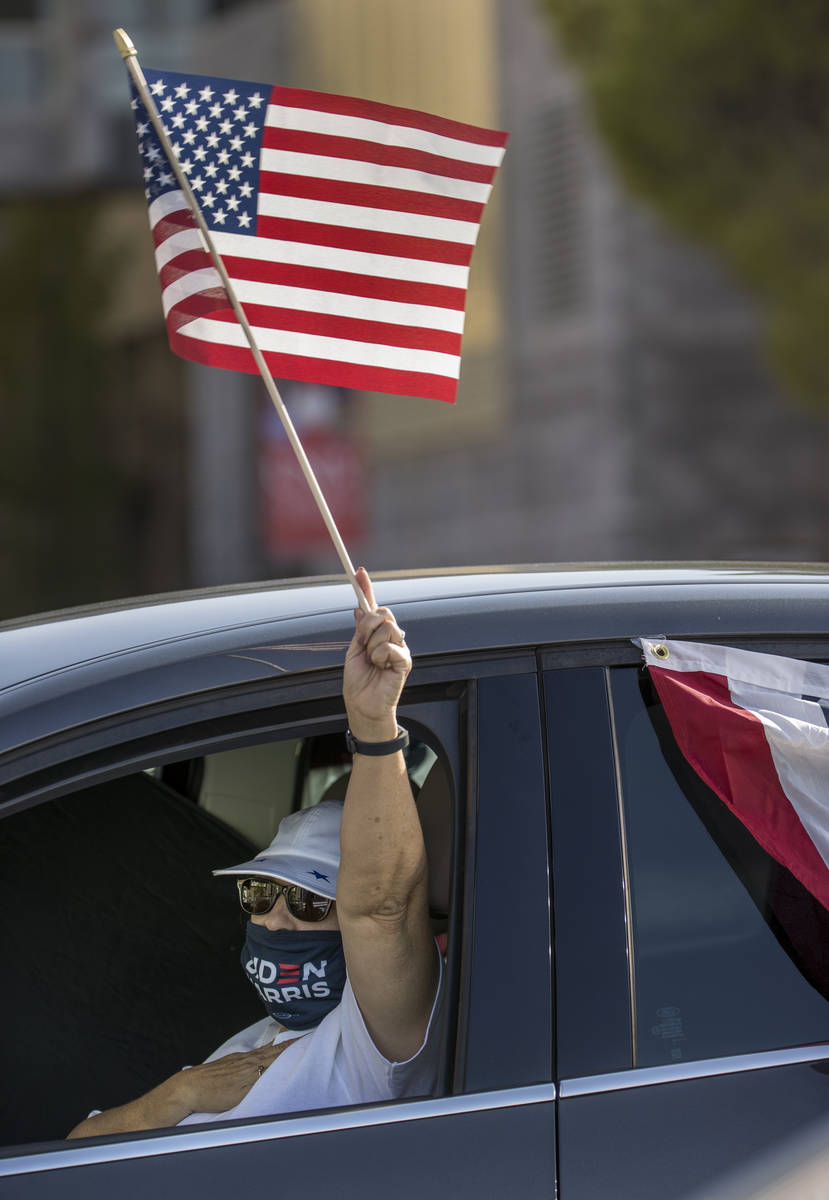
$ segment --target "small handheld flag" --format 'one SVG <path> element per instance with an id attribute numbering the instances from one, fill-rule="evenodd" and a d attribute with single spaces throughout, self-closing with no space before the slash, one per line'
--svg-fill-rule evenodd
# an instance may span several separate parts
<path id="1" fill-rule="evenodd" d="M 181 168 L 185 174 L 272 376 L 454 401 L 457 387 L 469 265 L 483 209 L 504 150 L 507 135 L 405 109 L 310 91 L 147 69 L 145 79 Z M 172 349 L 186 359 L 255 373 L 257 366 L 134 83 L 134 110 L 165 317 Z"/>
<path id="2" fill-rule="evenodd" d="M 259 373 L 284 428 L 362 611 L 371 611 L 347 551 L 274 380 L 274 374 L 305 381 L 455 399 L 466 277 L 479 216 L 507 137 L 401 109 L 293 91 L 199 77 L 152 73 L 149 87 L 130 37 L 120 28 L 113 35 L 129 73 L 166 320 L 173 351 L 198 362 Z M 458 139 L 466 147 L 459 170 L 440 170 L 441 155 Z M 439 349 L 441 337 L 451 332 L 456 322 L 456 342 Z M 463 204 L 477 206 L 477 219 L 464 221 Z M 300 117 L 282 119 L 295 105 Z M 436 225 L 423 225 L 435 213 L 439 214 Z"/>

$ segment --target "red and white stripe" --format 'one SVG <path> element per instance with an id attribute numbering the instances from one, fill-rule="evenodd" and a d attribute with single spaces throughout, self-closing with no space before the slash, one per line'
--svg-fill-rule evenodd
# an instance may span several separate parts
<path id="1" fill-rule="evenodd" d="M 821 703 L 803 697 L 829 697 L 829 667 L 779 656 L 679 641 L 641 638 L 645 660 L 677 742 L 686 759 L 774 859 L 783 864 L 825 907 L 829 908 L 829 729 Z"/>
<path id="2" fill-rule="evenodd" d="M 276 87 L 271 91 L 260 158 L 257 236 L 217 230 L 211 234 L 273 376 L 454 401 L 457 386 L 469 265 L 483 209 L 504 150 L 507 135 L 403 109 L 332 95 Z M 256 365 L 179 190 L 158 197 L 149 208 L 171 347 L 185 358 L 253 373 Z"/>

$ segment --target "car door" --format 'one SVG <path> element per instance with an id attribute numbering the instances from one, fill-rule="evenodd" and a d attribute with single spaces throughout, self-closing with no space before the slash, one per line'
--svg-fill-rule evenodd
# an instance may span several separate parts
<path id="1" fill-rule="evenodd" d="M 451 803 L 447 854 L 448 998 L 441 1077 L 436 1095 L 392 1103 L 68 1142 L 46 1120 L 50 1095 L 72 1073 L 73 1122 L 87 1114 L 74 1108 L 114 1102 L 104 1087 L 100 1064 L 114 1056 L 113 1089 L 126 1066 L 137 1073 L 147 1062 L 180 1065 L 178 1025 L 156 1047 L 140 1015 L 151 1011 L 168 1023 L 176 1006 L 212 1008 L 225 970 L 193 979 L 205 955 L 190 955 L 183 978 L 176 959 L 187 903 L 197 886 L 191 866 L 197 849 L 200 873 L 227 862 L 235 840 L 260 828 L 261 813 L 231 825 L 248 800 L 239 796 L 223 808 L 218 784 L 206 809 L 200 800 L 206 773 L 221 781 L 234 771 L 208 771 L 204 764 L 253 750 L 297 746 L 341 734 L 344 724 L 336 670 L 279 677 L 246 689 L 211 686 L 211 657 L 194 665 L 198 690 L 84 725 L 67 699 L 67 729 L 0 761 L 5 828 L 49 805 L 50 863 L 67 862 L 63 875 L 37 870 L 38 824 L 24 825 L 7 858 L 10 894 L 39 914 L 32 944 L 43 956 L 78 934 L 82 910 L 86 929 L 109 922 L 112 931 L 71 988 L 62 988 L 57 966 L 37 1018 L 18 1003 L 6 1023 L 6 1061 L 18 1064 L 5 1075 L 8 1109 L 25 1105 L 16 1087 L 25 1060 L 34 1079 L 25 1091 L 28 1126 L 8 1110 L 9 1128 L 45 1129 L 2 1151 L 2 1194 L 9 1197 L 228 1196 L 243 1187 L 299 1189 L 308 1197 L 331 1195 L 333 1189 L 366 1197 L 394 1192 L 404 1197 L 510 1194 L 519 1180 L 524 1194 L 553 1196 L 555 1171 L 549 972 L 548 827 L 537 678 L 533 657 L 502 655 L 418 664 L 417 685 L 408 689 L 399 716 L 445 770 Z M 211 937 L 209 956 L 220 951 L 228 979 L 238 968 L 232 930 L 216 931 L 220 904 L 191 941 Z M 38 1051 L 38 1032 L 53 1022 L 63 1032 L 64 1063 Z M 10 935 L 3 943 L 11 967 L 25 973 L 26 939 Z M 127 1023 L 128 989 L 143 991 L 149 1007 L 169 988 L 171 1004 L 136 1009 Z M 162 904 L 149 934 L 136 917 L 138 895 L 142 914 L 151 891 Z M 145 954 L 140 968 L 129 958 L 140 942 Z M 118 967 L 118 986 L 97 995 Z M 101 849 L 88 843 L 108 826 Z M 161 960 L 160 976 L 148 976 L 154 958 Z M 33 849 L 31 873 L 24 858 L 27 845 Z M 107 1022 L 103 1050 L 95 1036 Z M 165 911 L 173 936 L 164 939 Z M 152 870 L 152 888 L 140 889 Z"/>
<path id="2" fill-rule="evenodd" d="M 602 1195 L 659 1200 L 704 1193 L 824 1119 L 829 1105 L 829 1019 L 826 912 L 769 858 L 682 760 L 633 646 L 595 648 L 566 658 L 552 651 L 544 656 L 553 836 L 555 916 L 559 1168 L 562 1200 L 583 1200 Z M 817 643 L 798 647 L 805 657 L 825 656 L 828 648 Z M 759 649 L 792 651 L 769 643 Z"/>

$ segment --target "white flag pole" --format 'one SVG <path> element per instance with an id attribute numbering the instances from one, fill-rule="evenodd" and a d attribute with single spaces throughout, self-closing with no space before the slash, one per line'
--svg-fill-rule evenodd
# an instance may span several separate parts
<path id="1" fill-rule="evenodd" d="M 354 568 L 337 527 L 285 405 L 265 362 L 223 262 L 214 245 L 210 232 L 201 212 L 195 196 L 172 148 L 155 104 L 150 93 L 132 41 L 123 29 L 112 31 L 115 42 L 144 105 L 179 185 L 193 215 L 205 246 L 220 277 L 229 301 L 244 333 L 267 391 L 280 419 L 330 535 L 347 577 L 352 586 L 361 609 L 365 612 L 371 612 L 367 599 L 356 581 Z"/>

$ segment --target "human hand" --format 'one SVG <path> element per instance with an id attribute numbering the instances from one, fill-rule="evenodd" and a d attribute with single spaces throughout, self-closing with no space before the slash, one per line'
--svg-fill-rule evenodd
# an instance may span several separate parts
<path id="1" fill-rule="evenodd" d="M 267 1068 L 290 1042 L 258 1048 L 247 1052 L 233 1053 L 208 1063 L 187 1068 L 171 1078 L 170 1083 L 174 1085 L 178 1097 L 191 1113 L 198 1112 L 220 1113 L 235 1107 L 247 1094 L 250 1089 Z"/>
<path id="2" fill-rule="evenodd" d="M 355 609 L 356 629 L 346 655 L 343 690 L 350 728 L 356 738 L 371 741 L 381 741 L 394 738 L 397 730 L 396 707 L 412 663 L 404 635 L 388 608 L 377 608 L 370 579 L 365 569 L 361 568 L 355 574 L 372 610 L 367 614 Z"/>

